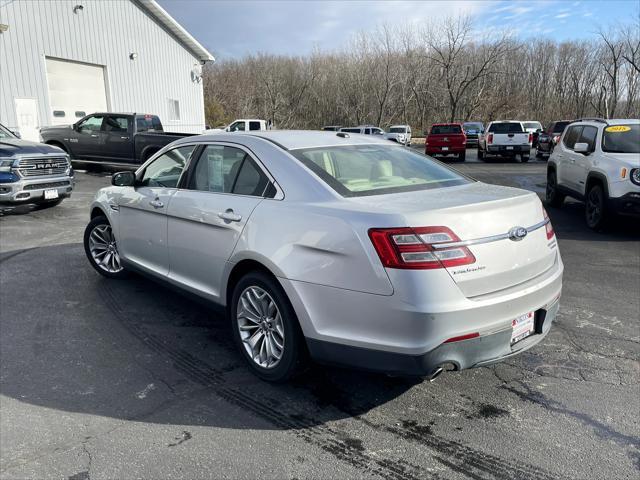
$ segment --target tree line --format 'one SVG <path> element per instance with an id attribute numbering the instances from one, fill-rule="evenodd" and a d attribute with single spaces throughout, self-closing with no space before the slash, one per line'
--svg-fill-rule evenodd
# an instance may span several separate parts
<path id="1" fill-rule="evenodd" d="M 262 53 L 206 65 L 203 74 L 206 122 L 212 126 L 224 125 L 236 118 L 253 117 L 271 120 L 277 128 L 317 129 L 324 125 L 350 126 L 368 124 L 384 127 L 394 124 L 410 124 L 417 135 L 432 123 L 452 121 L 490 121 L 496 119 L 537 120 L 546 123 L 555 120 L 579 118 L 588 116 L 638 118 L 640 109 L 640 21 L 599 31 L 593 39 L 558 42 L 547 39 L 519 40 L 505 33 L 479 32 L 469 16 L 449 17 L 419 29 L 381 27 L 373 32 L 358 34 L 343 50 L 330 52 L 317 51 L 305 56 L 285 56 Z"/>

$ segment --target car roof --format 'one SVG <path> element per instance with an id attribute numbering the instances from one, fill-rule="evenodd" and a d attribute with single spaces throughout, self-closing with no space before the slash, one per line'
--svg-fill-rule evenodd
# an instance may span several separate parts
<path id="1" fill-rule="evenodd" d="M 271 130 L 269 131 L 259 131 L 224 133 L 216 133 L 201 135 L 197 136 L 198 141 L 223 141 L 232 139 L 237 140 L 239 136 L 243 136 L 258 137 L 275 144 L 287 150 L 322 147 L 352 145 L 383 144 L 383 145 L 394 146 L 388 140 L 370 135 L 350 134 L 346 137 L 338 136 L 336 132 L 311 130 Z M 193 139 L 195 137 L 186 137 Z"/>
<path id="2" fill-rule="evenodd" d="M 432 126 L 449 126 L 451 125 L 462 126 L 462 124 L 458 122 L 449 122 L 445 123 L 433 123 Z"/>

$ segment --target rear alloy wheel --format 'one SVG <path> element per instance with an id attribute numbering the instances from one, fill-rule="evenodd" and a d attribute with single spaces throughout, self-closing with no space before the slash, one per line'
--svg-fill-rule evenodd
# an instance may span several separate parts
<path id="1" fill-rule="evenodd" d="M 116 239 L 113 233 L 112 228 L 106 217 L 102 216 L 98 216 L 92 220 L 86 227 L 84 235 L 84 246 L 86 255 L 94 269 L 104 276 L 111 278 L 124 278 L 127 274 L 121 261 Z"/>
<path id="2" fill-rule="evenodd" d="M 607 218 L 605 193 L 601 185 L 595 184 L 588 191 L 585 203 L 585 214 L 586 222 L 589 228 L 596 230 L 603 228 L 606 224 Z"/>
<path id="3" fill-rule="evenodd" d="M 283 382 L 295 376 L 304 366 L 306 352 L 302 335 L 297 318 L 282 288 L 275 279 L 261 272 L 253 272 L 246 275 L 239 281 L 234 290 L 230 313 L 234 338 L 239 348 L 252 370 L 262 379 L 275 382 Z"/>
<path id="4" fill-rule="evenodd" d="M 558 192 L 557 179 L 555 171 L 552 170 L 547 173 L 546 196 L 546 203 L 551 206 L 557 208 L 561 207 L 563 202 L 564 202 L 565 196 Z"/>

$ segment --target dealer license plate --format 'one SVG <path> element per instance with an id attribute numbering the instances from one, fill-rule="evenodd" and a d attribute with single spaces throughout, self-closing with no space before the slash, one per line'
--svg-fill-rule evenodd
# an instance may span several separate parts
<path id="1" fill-rule="evenodd" d="M 509 150 L 513 150 L 514 147 L 512 146 L 506 146 L 506 149 Z"/>
<path id="2" fill-rule="evenodd" d="M 534 331 L 534 321 L 535 317 L 534 312 L 529 312 L 518 317 L 512 320 L 512 328 L 511 345 L 512 345 L 526 338 L 531 335 Z"/>
<path id="3" fill-rule="evenodd" d="M 44 199 L 47 200 L 52 199 L 56 199 L 59 197 L 57 189 L 48 189 L 44 191 Z"/>
<path id="4" fill-rule="evenodd" d="M 443 151 L 447 151 L 450 149 L 447 147 L 442 147 L 441 150 Z"/>

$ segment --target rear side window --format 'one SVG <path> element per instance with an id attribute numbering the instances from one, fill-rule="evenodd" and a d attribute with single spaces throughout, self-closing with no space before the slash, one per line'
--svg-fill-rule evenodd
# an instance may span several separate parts
<path id="1" fill-rule="evenodd" d="M 561 134 L 569 124 L 569 122 L 557 122 L 552 125 L 552 133 Z"/>
<path id="2" fill-rule="evenodd" d="M 361 131 L 361 129 L 357 128 L 343 128 L 339 131 L 351 133 L 360 133 Z"/>
<path id="3" fill-rule="evenodd" d="M 344 197 L 374 195 L 440 188 L 471 183 L 469 179 L 427 157 L 400 146 L 387 145 L 325 147 L 294 150 L 290 152 L 322 180 Z"/>
<path id="4" fill-rule="evenodd" d="M 249 130 L 252 131 L 261 130 L 261 127 L 260 122 L 252 121 L 250 122 L 249 123 Z"/>
<path id="5" fill-rule="evenodd" d="M 584 126 L 578 141 L 575 143 L 587 143 L 589 147 L 589 151 L 594 151 L 595 143 L 597 135 L 597 128 L 592 126 Z"/>
<path id="6" fill-rule="evenodd" d="M 233 193 L 236 194 L 258 196 L 262 196 L 268 184 L 268 179 L 264 174 L 247 155 L 244 160 L 234 184 L 233 189 Z"/>
<path id="7" fill-rule="evenodd" d="M 431 134 L 458 134 L 462 133 L 462 128 L 458 125 L 434 125 L 431 129 Z"/>
<path id="8" fill-rule="evenodd" d="M 522 133 L 524 132 L 521 124 L 513 122 L 503 122 L 499 123 L 492 123 L 488 131 L 494 133 L 499 134 Z"/>
<path id="9" fill-rule="evenodd" d="M 129 128 L 129 117 L 123 116 L 106 116 L 104 123 L 104 130 L 108 132 L 115 132 L 126 133 Z"/>
<path id="10" fill-rule="evenodd" d="M 579 137 L 583 127 L 581 126 L 571 126 L 563 138 L 563 144 L 568 148 L 572 150 Z"/>
<path id="11" fill-rule="evenodd" d="M 239 121 L 241 122 L 236 122 L 229 127 L 229 131 L 231 132 L 240 131 L 245 131 L 245 122 L 243 121 Z"/>

